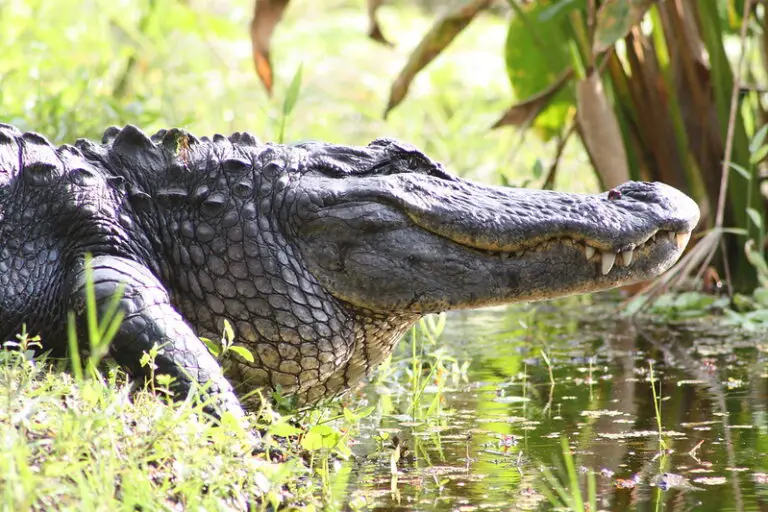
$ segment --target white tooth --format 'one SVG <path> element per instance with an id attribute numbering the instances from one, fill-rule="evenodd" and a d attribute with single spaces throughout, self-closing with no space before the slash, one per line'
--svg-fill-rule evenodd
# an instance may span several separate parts
<path id="1" fill-rule="evenodd" d="M 610 271 L 615 263 L 616 257 L 616 253 L 603 253 L 602 255 L 601 266 L 602 274 L 607 275 Z"/>
<path id="2" fill-rule="evenodd" d="M 586 244 L 585 249 L 585 254 L 587 261 L 591 260 L 594 255 L 596 251 L 595 248 L 592 247 Z"/>
<path id="3" fill-rule="evenodd" d="M 675 241 L 676 236 L 675 232 L 671 231 L 667 232 L 667 234 L 670 241 Z"/>
<path id="4" fill-rule="evenodd" d="M 633 257 L 633 250 L 629 250 L 627 251 L 623 251 L 621 254 L 623 262 L 623 266 L 627 267 L 631 264 Z"/>
<path id="5" fill-rule="evenodd" d="M 525 251 L 523 250 L 518 250 L 520 251 L 516 251 L 514 254 L 515 257 L 520 257 L 524 255 L 525 253 Z"/>
<path id="6" fill-rule="evenodd" d="M 684 249 L 690 239 L 691 233 L 686 233 L 680 232 L 675 235 L 675 241 L 677 246 L 680 250 Z"/>

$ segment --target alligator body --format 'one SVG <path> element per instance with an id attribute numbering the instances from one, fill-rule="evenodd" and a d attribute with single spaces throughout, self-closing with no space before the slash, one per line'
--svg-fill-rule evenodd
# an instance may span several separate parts
<path id="1" fill-rule="evenodd" d="M 176 128 L 149 137 L 133 126 L 108 129 L 101 144 L 86 140 L 55 148 L 40 135 L 0 124 L 0 339 L 9 340 L 23 328 L 41 336 L 45 347 L 58 355 L 66 351 L 67 311 L 83 314 L 86 254 L 90 254 L 96 300 L 102 310 L 119 287 L 123 289 L 119 307 L 126 314 L 110 348 L 112 357 L 135 377 L 147 377 L 139 358 L 155 344 L 163 346 L 155 372 L 175 376 L 174 390 L 184 396 L 196 383 L 206 384 L 221 408 L 241 411 L 229 380 L 246 391 L 259 387 L 278 387 L 307 403 L 343 391 L 383 360 L 405 330 L 426 313 L 591 292 L 653 277 L 665 271 L 679 257 L 699 216 L 697 205 L 681 192 L 660 183 L 629 182 L 606 194 L 586 195 L 485 186 L 454 177 L 413 147 L 391 140 L 376 140 L 363 148 L 311 142 L 293 145 L 262 144 L 246 133 L 198 139 Z M 253 363 L 234 355 L 223 364 L 225 374 L 198 337 L 219 338 L 225 318 L 234 326 L 237 341 L 253 353 Z"/>

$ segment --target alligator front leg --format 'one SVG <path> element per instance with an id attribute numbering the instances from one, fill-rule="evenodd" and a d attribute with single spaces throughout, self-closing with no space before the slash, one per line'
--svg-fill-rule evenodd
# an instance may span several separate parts
<path id="1" fill-rule="evenodd" d="M 154 375 L 165 374 L 174 378 L 171 388 L 175 399 L 184 399 L 198 385 L 206 387 L 202 398 L 214 397 L 206 411 L 219 418 L 222 411 L 229 411 L 241 418 L 244 414 L 230 384 L 224 377 L 218 363 L 178 312 L 171 305 L 167 290 L 145 266 L 125 258 L 110 256 L 96 256 L 91 261 L 91 275 L 99 314 L 103 314 L 113 296 L 123 288 L 119 306 L 125 317 L 110 346 L 110 355 L 135 378 L 144 380 L 150 377 L 150 368 L 141 365 L 142 356 L 156 345 L 161 349 L 154 361 Z M 71 277 L 70 288 L 71 305 L 81 320 L 85 314 L 86 280 L 85 264 L 81 264 Z"/>

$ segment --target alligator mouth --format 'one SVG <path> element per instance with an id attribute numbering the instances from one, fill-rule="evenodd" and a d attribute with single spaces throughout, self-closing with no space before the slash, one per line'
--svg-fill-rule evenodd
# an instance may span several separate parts
<path id="1" fill-rule="evenodd" d="M 680 231 L 658 230 L 641 242 L 633 244 L 619 251 L 604 250 L 596 247 L 588 241 L 567 236 L 552 237 L 534 245 L 511 251 L 496 251 L 464 244 L 454 240 L 458 244 L 478 251 L 487 256 L 504 261 L 523 259 L 527 255 L 534 253 L 543 253 L 555 249 L 567 247 L 572 247 L 583 254 L 586 262 L 591 262 L 597 264 L 602 275 L 608 275 L 614 267 L 630 267 L 636 258 L 636 254 L 648 252 L 656 244 L 666 241 L 674 243 L 678 251 L 682 251 L 686 247 L 691 236 L 691 231 Z"/>
<path id="2" fill-rule="evenodd" d="M 672 266 L 682 253 L 700 216 L 695 201 L 670 186 L 657 183 L 628 182 L 610 193 L 588 195 L 482 186 L 458 179 L 449 181 L 415 175 L 387 175 L 344 184 L 329 183 L 335 187 L 316 217 L 298 226 L 311 243 L 306 255 L 314 275 L 339 299 L 370 311 L 423 313 L 535 300 L 545 300 L 577 293 L 588 293 L 654 278 Z"/>

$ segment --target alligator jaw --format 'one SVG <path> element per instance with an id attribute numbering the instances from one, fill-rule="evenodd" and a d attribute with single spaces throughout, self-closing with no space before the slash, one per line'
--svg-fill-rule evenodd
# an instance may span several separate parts
<path id="1" fill-rule="evenodd" d="M 635 254 L 646 256 L 649 251 L 651 244 L 663 243 L 667 241 L 674 242 L 678 251 L 683 251 L 687 245 L 692 232 L 679 232 L 659 230 L 644 241 L 633 245 L 619 252 L 604 251 L 597 249 L 587 241 L 574 239 L 566 237 L 550 239 L 531 248 L 512 251 L 486 251 L 488 256 L 498 258 L 503 262 L 513 259 L 523 259 L 527 253 L 541 251 L 553 246 L 558 250 L 563 250 L 567 247 L 572 247 L 583 253 L 585 261 L 595 263 L 602 275 L 608 275 L 614 267 L 630 267 L 636 259 Z"/>
<path id="2" fill-rule="evenodd" d="M 494 269 L 488 272 L 495 276 L 506 275 L 509 279 L 508 283 L 525 283 L 511 287 L 515 290 L 497 294 L 497 298 L 486 297 L 479 301 L 473 301 L 449 307 L 467 308 L 527 300 L 531 301 L 544 300 L 572 294 L 587 293 L 620 286 L 655 277 L 663 272 L 677 260 L 687 244 L 692 233 L 660 230 L 645 241 L 619 252 L 602 252 L 583 240 L 577 241 L 571 238 L 553 238 L 528 249 L 511 252 L 488 251 L 465 247 Z M 488 281 L 489 286 L 493 288 L 493 280 Z M 557 269 L 567 269 L 558 273 Z"/>
<path id="3" fill-rule="evenodd" d="M 440 179 L 415 173 L 344 180 L 324 179 L 316 188 L 310 179 L 301 184 L 318 205 L 315 211 L 303 213 L 304 222 L 296 228 L 302 253 L 311 272 L 331 294 L 359 308 L 380 312 L 423 313 L 531 300 L 540 300 L 606 289 L 656 277 L 670 267 L 681 255 L 699 216 L 698 207 L 690 198 L 673 188 L 659 183 L 626 183 L 610 193 L 587 195 L 485 186 L 458 179 Z"/>

